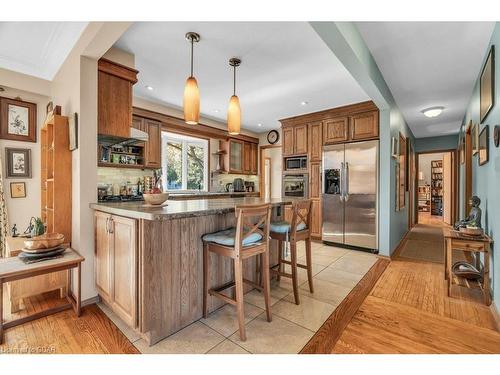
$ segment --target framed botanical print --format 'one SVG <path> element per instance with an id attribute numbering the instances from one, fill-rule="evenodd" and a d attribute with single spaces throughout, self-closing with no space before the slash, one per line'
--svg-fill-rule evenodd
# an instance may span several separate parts
<path id="1" fill-rule="evenodd" d="M 10 185 L 10 190 L 11 198 L 25 198 L 26 196 L 26 187 L 24 182 L 11 182 Z"/>
<path id="2" fill-rule="evenodd" d="M 35 103 L 26 102 L 18 99 L 12 99 L 0 97 L 0 138 L 5 139 L 19 141 L 36 142 L 36 117 L 37 107 Z"/>
<path id="3" fill-rule="evenodd" d="M 5 152 L 6 152 L 7 178 L 31 178 L 31 149 L 7 148 L 6 147 Z"/>
<path id="4" fill-rule="evenodd" d="M 481 166 L 487 163 L 489 159 L 489 127 L 487 124 L 483 129 L 479 135 L 479 155 L 478 164 Z"/>
<path id="5" fill-rule="evenodd" d="M 494 46 L 491 46 L 488 56 L 481 72 L 480 79 L 480 122 L 482 123 L 492 108 L 494 104 L 494 97 L 495 77 Z"/>

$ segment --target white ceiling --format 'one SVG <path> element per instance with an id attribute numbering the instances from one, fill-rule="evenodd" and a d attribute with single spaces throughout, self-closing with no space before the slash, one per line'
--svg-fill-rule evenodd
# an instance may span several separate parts
<path id="1" fill-rule="evenodd" d="M 480 70 L 482 60 L 494 27 L 494 22 L 356 22 L 358 27 L 409 126 L 416 137 L 425 137 L 452 134 L 458 132 Z M 431 106 L 444 106 L 445 110 L 440 116 L 431 119 L 424 116 L 420 111 Z"/>
<path id="2" fill-rule="evenodd" d="M 314 31 L 307 22 L 139 22 L 132 25 L 114 46 L 135 54 L 136 68 L 140 71 L 139 82 L 133 87 L 135 95 L 178 107 L 182 106 L 184 85 L 190 69 L 190 45 L 185 39 L 185 32 L 194 31 L 201 35 L 201 41 L 195 45 L 195 59 L 194 74 L 198 81 L 201 95 L 201 114 L 226 122 L 227 107 L 232 91 L 232 69 L 228 64 L 228 59 L 234 56 L 242 59 L 242 64 L 237 70 L 237 94 L 240 98 L 243 128 L 259 132 L 279 127 L 279 119 L 370 99 Z M 154 91 L 146 90 L 147 85 L 153 86 Z M 302 106 L 301 101 L 307 101 L 308 105 Z"/>
<path id="3" fill-rule="evenodd" d="M 0 67 L 10 70 L 49 80 L 53 78 L 80 36 L 88 22 L 0 22 Z"/>

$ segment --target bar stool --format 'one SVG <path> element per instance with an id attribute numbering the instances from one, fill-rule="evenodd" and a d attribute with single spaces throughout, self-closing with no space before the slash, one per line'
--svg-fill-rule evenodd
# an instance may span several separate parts
<path id="1" fill-rule="evenodd" d="M 310 225 L 311 221 L 311 210 L 312 200 L 301 200 L 293 203 L 292 210 L 292 218 L 291 223 L 286 221 L 272 222 L 270 225 L 270 235 L 272 239 L 278 240 L 278 264 L 271 268 L 271 272 L 277 275 L 278 282 L 281 277 L 287 277 L 292 279 L 293 290 L 295 302 L 298 306 L 300 302 L 298 287 L 298 279 L 297 266 L 307 270 L 309 289 L 312 294 L 314 292 L 312 276 L 311 239 Z M 297 241 L 305 241 L 306 259 L 306 265 L 297 263 Z M 288 243 L 290 247 L 290 253 L 291 259 L 290 261 L 283 259 L 283 242 Z M 284 264 L 291 265 L 291 274 L 284 272 Z"/>
<path id="2" fill-rule="evenodd" d="M 239 326 L 240 338 L 242 342 L 246 340 L 244 315 L 243 282 L 263 291 L 268 323 L 272 320 L 270 304 L 269 244 L 269 231 L 271 207 L 268 203 L 261 205 L 242 205 L 235 208 L 237 220 L 236 228 L 232 228 L 202 236 L 203 244 L 203 270 L 204 274 L 203 283 L 204 294 L 203 299 L 203 317 L 208 317 L 208 295 L 217 297 L 228 303 L 236 306 Z M 210 278 L 210 252 L 234 259 L 234 282 L 215 288 L 210 288 L 209 284 Z M 243 260 L 260 255 L 261 272 L 263 276 L 263 285 L 243 278 Z M 224 289 L 235 288 L 235 300 L 221 293 Z"/>

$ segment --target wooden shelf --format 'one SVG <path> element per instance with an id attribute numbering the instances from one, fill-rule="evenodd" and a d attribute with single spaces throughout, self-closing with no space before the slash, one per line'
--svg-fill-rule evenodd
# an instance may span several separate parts
<path id="1" fill-rule="evenodd" d="M 147 168 L 143 165 L 141 164 L 126 164 L 112 163 L 102 162 L 98 162 L 98 167 L 104 167 L 123 168 L 139 169 L 143 169 Z"/>

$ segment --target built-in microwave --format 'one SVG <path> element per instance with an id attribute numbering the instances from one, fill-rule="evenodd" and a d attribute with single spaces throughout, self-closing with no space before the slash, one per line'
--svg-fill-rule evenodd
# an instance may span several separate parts
<path id="1" fill-rule="evenodd" d="M 307 168 L 307 157 L 303 156 L 305 157 L 294 157 L 286 158 L 285 161 L 285 169 L 288 170 L 294 170 L 301 169 L 306 170 Z"/>

